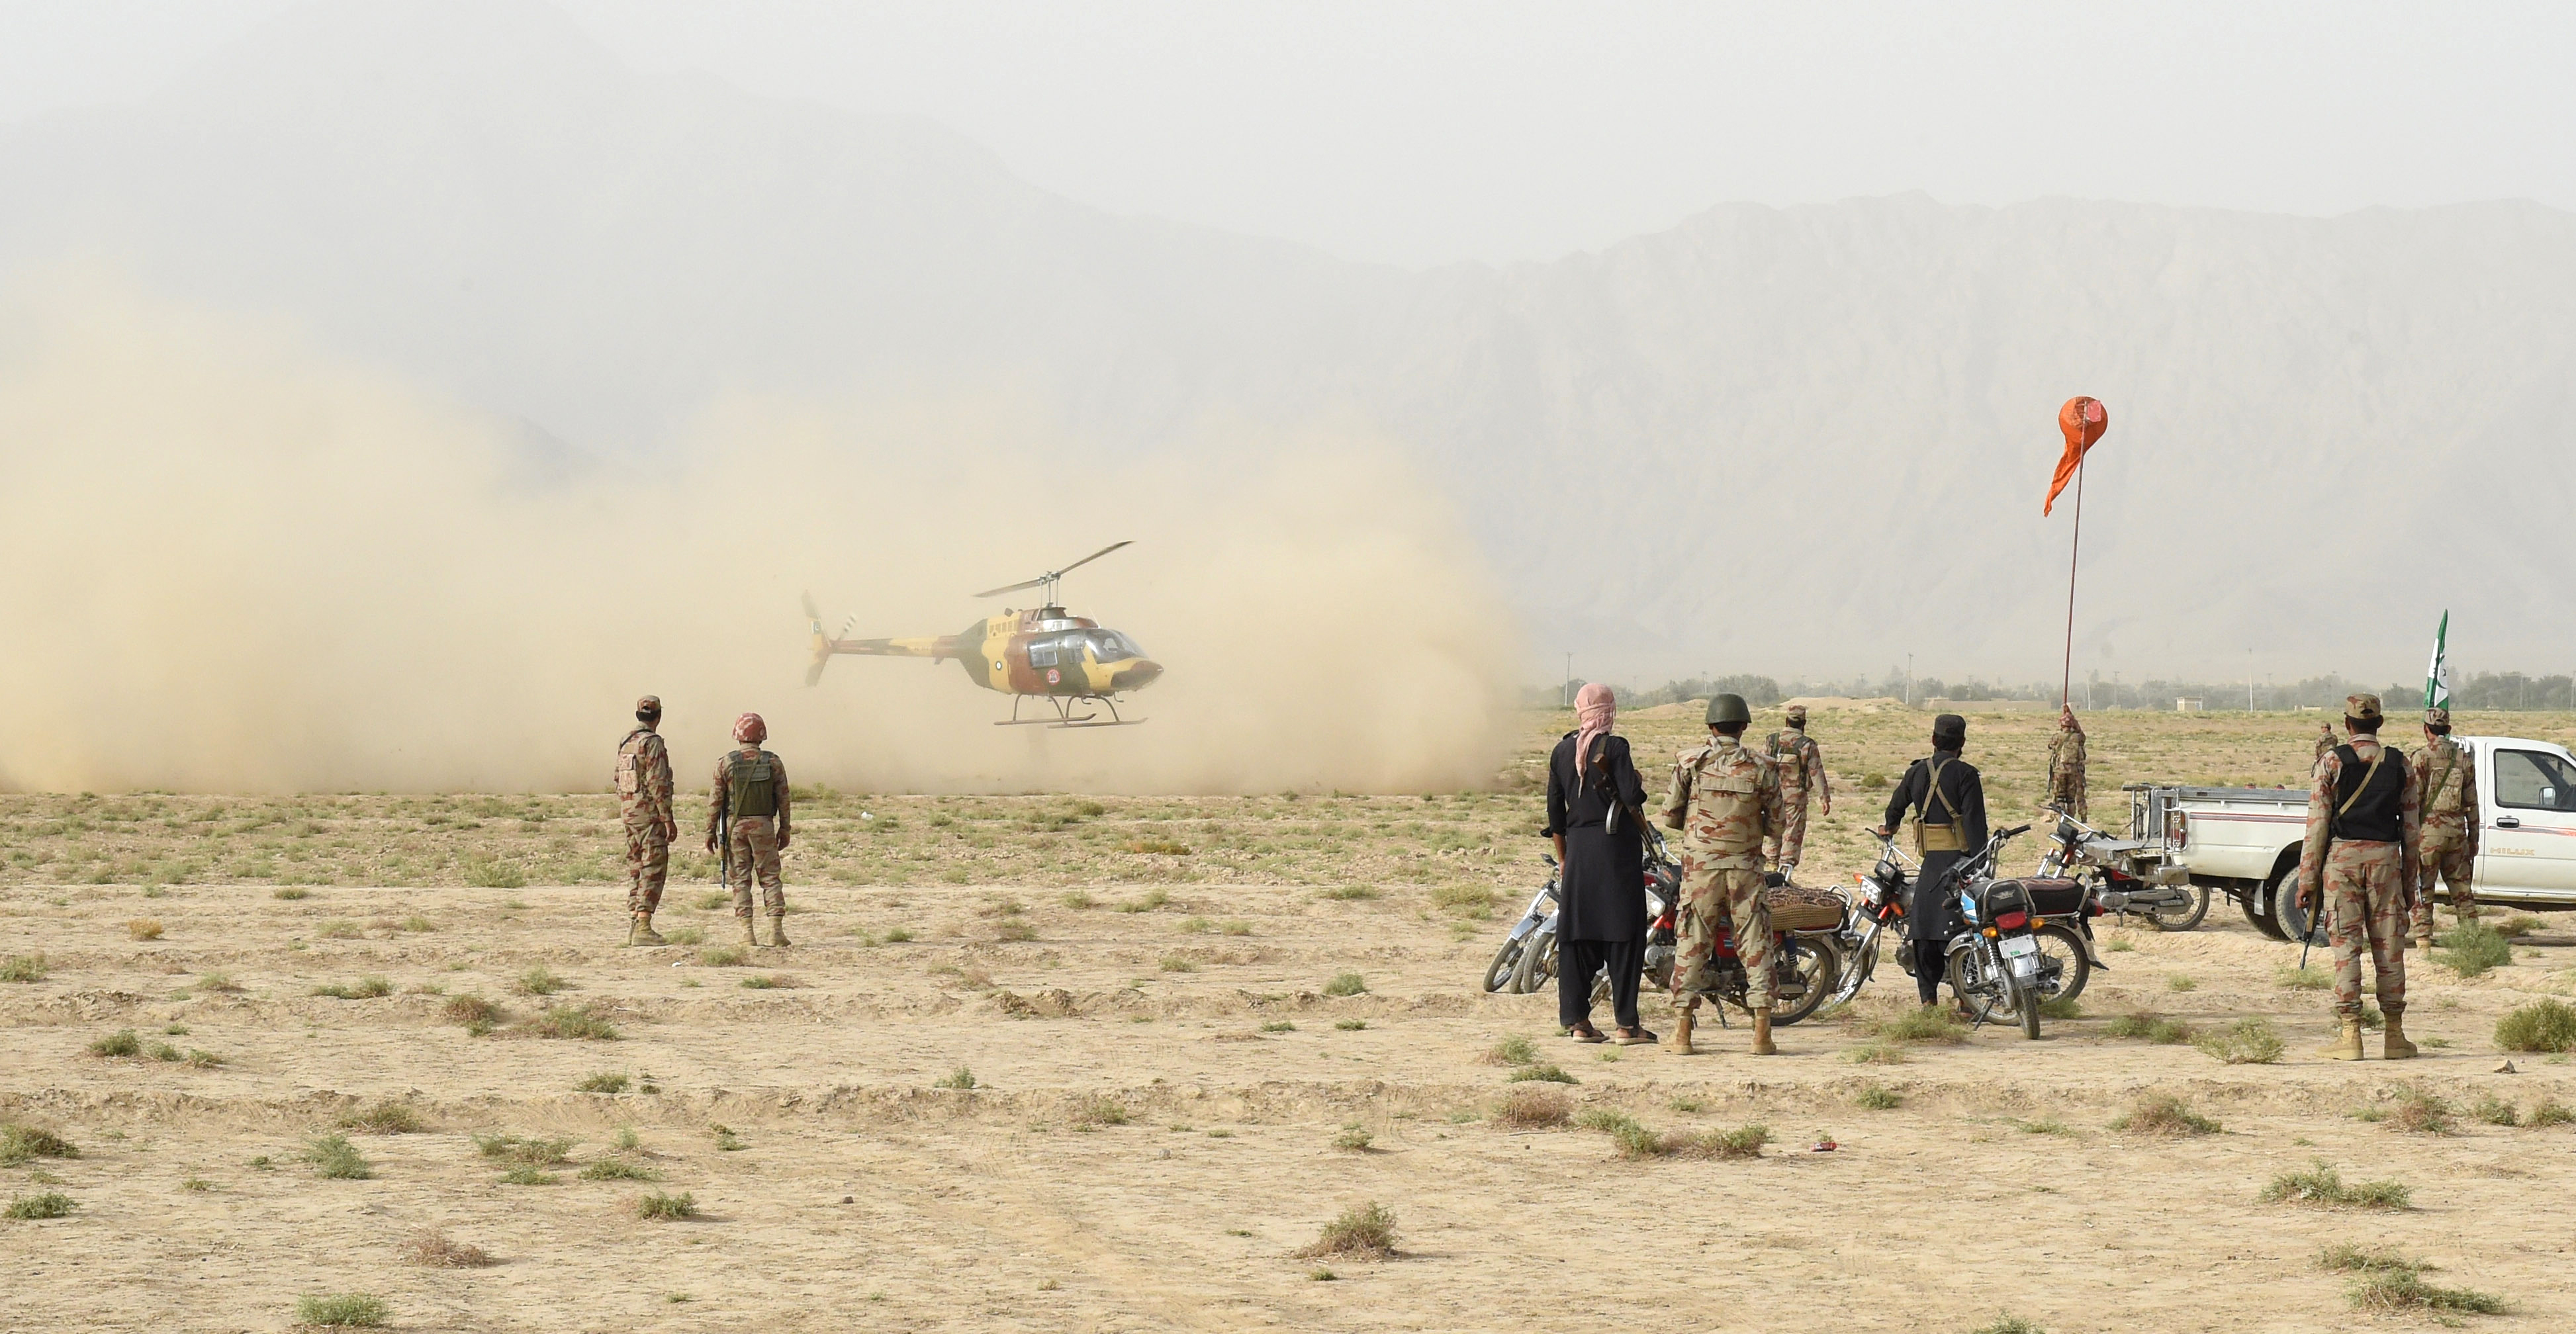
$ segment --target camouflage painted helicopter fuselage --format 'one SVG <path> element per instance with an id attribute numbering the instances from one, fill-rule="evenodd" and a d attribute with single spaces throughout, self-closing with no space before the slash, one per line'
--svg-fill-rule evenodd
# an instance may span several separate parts
<path id="1" fill-rule="evenodd" d="M 1059 606 L 1020 610 L 1009 609 L 972 625 L 960 634 L 910 638 L 840 639 L 813 633 L 813 676 L 830 655 L 896 656 L 958 661 L 974 683 L 1003 694 L 1096 699 L 1139 689 L 1161 676 L 1163 670 L 1131 639 L 1088 618 L 1070 615 Z"/>

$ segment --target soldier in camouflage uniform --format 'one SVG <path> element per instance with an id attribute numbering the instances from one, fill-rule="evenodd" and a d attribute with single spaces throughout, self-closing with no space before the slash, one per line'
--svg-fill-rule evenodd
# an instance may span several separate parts
<path id="1" fill-rule="evenodd" d="M 2448 885 L 2455 917 L 2462 923 L 2474 922 L 2479 915 L 2472 882 L 2477 849 L 2479 800 L 2473 763 L 2467 753 L 2450 738 L 2451 726 L 2448 708 L 2428 708 L 2425 719 L 2426 748 L 2417 756 L 2411 770 L 2421 822 L 2412 936 L 2418 947 L 2430 945 L 2433 925 L 2433 887 L 2437 873 Z"/>
<path id="2" fill-rule="evenodd" d="M 1802 853 L 1808 818 L 1807 808 L 1811 793 L 1821 800 L 1820 815 L 1831 816 L 1831 792 L 1818 744 L 1804 734 L 1809 710 L 1803 705 L 1791 705 L 1786 711 L 1786 728 L 1769 734 L 1764 751 L 1775 766 L 1779 778 L 1783 811 L 1782 828 L 1776 837 L 1765 838 L 1764 854 L 1785 882 L 1791 880 Z"/>
<path id="3" fill-rule="evenodd" d="M 2312 766 L 2323 762 L 2338 744 L 2332 724 L 2321 724 L 2320 732 L 2313 745 Z"/>
<path id="4" fill-rule="evenodd" d="M 2049 745 L 2047 805 L 2080 821 L 2088 820 L 2086 757 L 2086 737 L 2070 704 L 2062 706 L 2058 727 Z"/>
<path id="5" fill-rule="evenodd" d="M 665 743 L 657 730 L 662 711 L 658 697 L 648 695 L 638 700 L 634 711 L 638 726 L 625 737 L 618 750 L 615 778 L 627 848 L 630 926 L 629 945 L 662 945 L 665 940 L 654 930 L 652 921 L 662 895 L 667 875 L 670 844 L 677 832 L 673 811 L 673 776 Z"/>
<path id="6" fill-rule="evenodd" d="M 790 945 L 782 927 L 785 913 L 780 855 L 790 841 L 790 784 L 779 757 L 759 746 L 768 734 L 761 716 L 748 712 L 738 718 L 732 734 L 741 747 L 722 756 L 715 766 L 706 841 L 708 853 L 717 853 L 719 830 L 729 833 L 728 859 L 724 871 L 736 915 L 745 927 L 747 945 L 761 945 L 754 923 L 752 885 L 756 874 L 775 946 Z"/>
<path id="7" fill-rule="evenodd" d="M 1706 715 L 1713 737 L 1707 745 L 1679 757 L 1660 815 L 1666 827 L 1682 832 L 1683 870 L 1680 886 L 1679 947 L 1672 974 L 1678 1017 L 1667 1049 L 1682 1055 L 1694 1054 L 1690 1036 L 1720 929 L 1729 929 L 1747 980 L 1746 1003 L 1754 1017 L 1753 1054 L 1772 1055 L 1773 943 L 1760 854 L 1765 838 L 1780 834 L 1783 806 L 1777 769 L 1768 759 L 1740 744 L 1751 713 L 1741 696 L 1720 693 L 1711 700 Z"/>
<path id="8" fill-rule="evenodd" d="M 2300 906 L 2314 913 L 2321 900 L 2330 914 L 2329 937 L 2335 960 L 2335 1003 L 2340 1025 L 2339 1039 L 2321 1053 L 2332 1060 L 2363 1060 L 2361 1029 L 2361 957 L 2366 944 L 2373 961 L 2380 1009 L 2385 1018 L 2384 1058 L 2412 1058 L 2418 1050 L 2404 1035 L 2405 987 L 2403 952 L 2409 900 L 2417 880 L 2416 850 L 2420 833 L 2419 791 L 2403 754 L 2377 740 L 2382 707 L 2376 694 L 2357 694 L 2347 698 L 2345 723 L 2352 740 L 2329 753 L 2313 775 L 2298 881 Z"/>

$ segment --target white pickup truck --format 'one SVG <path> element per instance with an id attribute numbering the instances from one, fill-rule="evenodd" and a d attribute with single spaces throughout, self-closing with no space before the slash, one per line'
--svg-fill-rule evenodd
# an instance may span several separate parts
<path id="1" fill-rule="evenodd" d="M 2132 786 L 2132 839 L 2164 850 L 2168 861 L 2187 867 L 2195 888 L 2236 898 L 2251 921 L 2267 935 L 2297 940 L 2307 925 L 2292 896 L 2306 816 L 2306 790 L 2296 789 L 2172 787 Z M 2576 907 L 2576 755 L 2553 743 L 2504 737 L 2455 737 L 2475 766 L 2480 802 L 2479 852 L 2474 865 L 2475 892 L 2482 902 L 2547 907 Z"/>

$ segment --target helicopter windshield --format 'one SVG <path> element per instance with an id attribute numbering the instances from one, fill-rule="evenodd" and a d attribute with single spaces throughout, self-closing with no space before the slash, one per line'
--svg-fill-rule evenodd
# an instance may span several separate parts
<path id="1" fill-rule="evenodd" d="M 1093 630 L 1089 634 L 1095 660 L 1104 663 L 1144 657 L 1144 653 L 1134 641 L 1113 630 Z"/>

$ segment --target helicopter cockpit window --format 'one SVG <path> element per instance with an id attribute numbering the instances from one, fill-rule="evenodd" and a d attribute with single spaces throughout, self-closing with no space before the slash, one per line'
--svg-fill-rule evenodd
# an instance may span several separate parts
<path id="1" fill-rule="evenodd" d="M 1105 663 L 1143 657 L 1142 653 L 1135 643 L 1116 631 L 1096 630 L 1090 636 L 1094 656 L 1097 661 Z"/>
<path id="2" fill-rule="evenodd" d="M 1055 666 L 1057 662 L 1057 645 L 1052 641 L 1033 641 L 1028 647 L 1028 658 L 1032 667 L 1042 668 Z"/>

